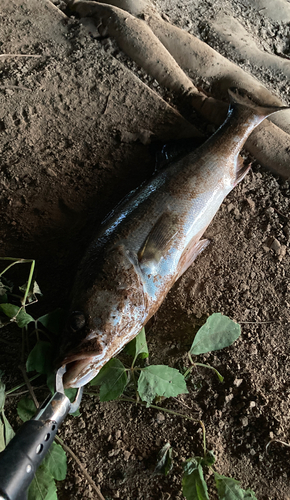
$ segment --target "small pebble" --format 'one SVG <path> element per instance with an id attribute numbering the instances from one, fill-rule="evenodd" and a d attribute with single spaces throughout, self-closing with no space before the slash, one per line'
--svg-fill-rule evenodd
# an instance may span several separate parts
<path id="1" fill-rule="evenodd" d="M 247 417 L 243 417 L 241 420 L 242 426 L 244 427 L 248 426 L 248 419 Z"/>
<path id="2" fill-rule="evenodd" d="M 274 239 L 272 243 L 270 248 L 274 250 L 279 256 L 280 253 L 281 245 L 279 241 L 275 238 Z"/>
<path id="3" fill-rule="evenodd" d="M 250 198 L 246 198 L 246 200 L 252 212 L 253 211 L 255 210 L 255 202 Z"/>
<path id="4" fill-rule="evenodd" d="M 240 212 L 238 208 L 235 208 L 234 210 L 234 214 L 236 218 L 236 219 L 240 219 L 241 217 L 241 216 Z"/>
<path id="5" fill-rule="evenodd" d="M 156 419 L 157 423 L 160 423 L 164 422 L 165 418 L 165 415 L 163 413 L 159 412 L 158 414 L 157 412 Z"/>
<path id="6" fill-rule="evenodd" d="M 50 168 L 48 167 L 46 171 L 47 174 L 52 177 L 57 177 L 57 173 Z"/>
<path id="7" fill-rule="evenodd" d="M 233 399 L 234 395 L 232 394 L 228 394 L 230 395 L 225 396 L 225 403 L 228 403 Z"/>

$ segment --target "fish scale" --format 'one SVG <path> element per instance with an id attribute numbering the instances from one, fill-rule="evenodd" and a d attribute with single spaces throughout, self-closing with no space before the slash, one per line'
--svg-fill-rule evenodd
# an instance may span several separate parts
<path id="1" fill-rule="evenodd" d="M 58 365 L 66 365 L 65 387 L 80 387 L 89 382 L 109 359 L 117 354 L 140 330 L 158 309 L 171 287 L 208 245 L 209 241 L 200 239 L 226 196 L 246 174 L 250 167 L 244 165 L 239 153 L 250 133 L 265 117 L 286 107 L 262 107 L 257 105 L 246 96 L 229 91 L 231 103 L 226 121 L 208 140 L 195 150 L 174 161 L 152 178 L 149 182 L 133 192 L 107 218 L 80 263 L 72 293 L 71 307 L 60 350 Z"/>

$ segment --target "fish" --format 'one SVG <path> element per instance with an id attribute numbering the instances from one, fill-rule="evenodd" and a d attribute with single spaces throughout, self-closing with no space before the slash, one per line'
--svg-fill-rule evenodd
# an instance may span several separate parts
<path id="1" fill-rule="evenodd" d="M 97 375 L 101 368 L 138 334 L 141 329 L 160 307 L 169 290 L 208 245 L 210 241 L 202 236 L 227 195 L 246 175 L 251 165 L 244 165 L 240 152 L 251 131 L 268 116 L 287 107 L 260 106 L 247 95 L 229 90 L 230 103 L 227 117 L 224 122 L 211 137 L 196 149 L 169 163 L 145 184 L 134 190 L 106 217 L 80 263 L 72 290 L 71 305 L 63 335 L 58 364 L 67 366 L 63 386 L 77 388 L 86 384 Z"/>

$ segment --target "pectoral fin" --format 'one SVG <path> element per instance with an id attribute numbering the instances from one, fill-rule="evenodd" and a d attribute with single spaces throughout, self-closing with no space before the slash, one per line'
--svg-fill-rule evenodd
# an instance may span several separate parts
<path id="1" fill-rule="evenodd" d="M 196 239 L 195 239 L 189 243 L 183 253 L 180 259 L 177 270 L 176 281 L 181 277 L 183 273 L 187 270 L 194 261 L 199 254 L 209 245 L 210 241 L 211 240 L 205 239 L 196 242 Z"/>
<path id="2" fill-rule="evenodd" d="M 141 264 L 146 262 L 147 263 L 151 261 L 156 264 L 164 257 L 165 257 L 170 247 L 170 243 L 173 238 L 178 231 L 178 217 L 171 213 L 167 212 L 162 214 L 153 227 L 144 242 L 138 253 L 138 259 Z"/>

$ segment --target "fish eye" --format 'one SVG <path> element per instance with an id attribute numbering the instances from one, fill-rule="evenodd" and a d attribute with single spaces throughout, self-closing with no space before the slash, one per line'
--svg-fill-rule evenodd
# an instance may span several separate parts
<path id="1" fill-rule="evenodd" d="M 83 313 L 79 311 L 73 311 L 70 316 L 69 321 L 69 328 L 74 332 L 76 332 L 82 329 L 85 325 L 86 321 L 85 317 Z"/>

